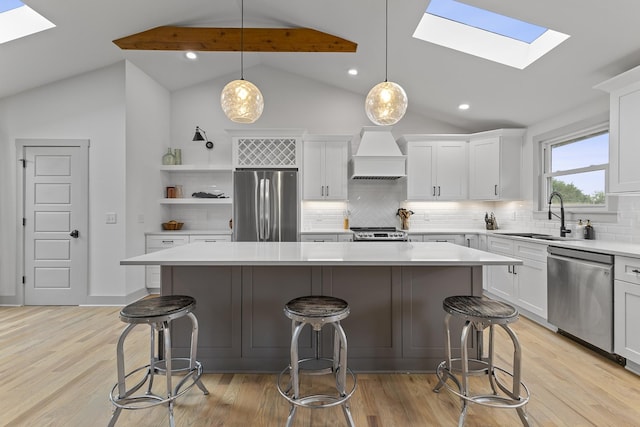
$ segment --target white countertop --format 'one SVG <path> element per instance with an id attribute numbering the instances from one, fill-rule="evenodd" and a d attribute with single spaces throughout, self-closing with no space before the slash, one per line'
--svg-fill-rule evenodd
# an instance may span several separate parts
<path id="1" fill-rule="evenodd" d="M 171 248 L 122 260 L 121 265 L 215 266 L 232 265 L 319 265 L 346 266 L 350 265 L 425 266 L 471 266 L 494 265 L 521 265 L 522 261 L 500 255 L 443 242 L 424 243 L 420 242 L 288 242 L 277 243 L 271 242 L 264 243 L 250 242 L 217 242 L 213 243 L 199 242 Z"/>

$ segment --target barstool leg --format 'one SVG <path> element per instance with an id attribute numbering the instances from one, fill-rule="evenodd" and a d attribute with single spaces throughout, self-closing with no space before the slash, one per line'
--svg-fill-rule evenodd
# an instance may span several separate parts
<path id="1" fill-rule="evenodd" d="M 187 315 L 191 321 L 192 325 L 191 341 L 190 356 L 190 364 L 189 368 L 191 372 L 196 368 L 197 354 L 198 332 L 198 322 L 196 316 L 191 312 Z M 196 384 L 205 396 L 209 394 L 209 390 L 205 387 L 200 378 L 197 378 Z M 196 372 L 195 375 L 200 375 L 202 372 Z"/>
<path id="2" fill-rule="evenodd" d="M 124 358 L 124 343 L 125 339 L 131 331 L 136 325 L 134 324 L 128 324 L 121 334 L 118 341 L 116 350 L 118 381 L 118 399 L 122 399 L 127 397 L 139 389 L 145 382 L 146 378 L 144 378 L 135 386 L 131 390 L 127 391 L 126 388 L 125 375 L 126 377 Z M 112 416 L 108 425 L 110 427 L 114 426 L 122 410 L 122 407 L 116 407 L 113 412 Z"/>
<path id="3" fill-rule="evenodd" d="M 334 330 L 334 358 L 335 356 L 335 347 L 339 348 L 338 354 L 339 360 L 339 364 L 336 377 L 336 385 L 339 393 L 342 397 L 346 396 L 346 385 L 347 363 L 347 337 L 339 321 L 334 323 L 333 322 Z M 348 400 L 341 405 L 347 422 L 350 427 L 355 427 Z"/>
<path id="4" fill-rule="evenodd" d="M 488 367 L 488 372 L 489 380 L 493 394 L 496 395 L 498 394 L 496 387 L 495 375 L 494 368 L 494 326 L 492 323 L 489 327 L 489 344 Z"/>
<path id="5" fill-rule="evenodd" d="M 170 427 L 175 427 L 173 408 L 174 404 L 172 384 L 172 357 L 171 336 L 169 322 L 162 322 L 162 326 L 164 341 L 164 354 L 165 360 L 166 380 L 168 404 Z"/>
<path id="6" fill-rule="evenodd" d="M 521 347 L 517 336 L 507 324 L 502 325 L 502 328 L 507 332 L 511 339 L 514 346 L 513 365 L 513 379 L 512 392 L 502 387 L 500 388 L 513 399 L 520 400 L 521 398 L 520 394 L 521 374 Z M 525 427 L 529 426 L 528 418 L 524 407 L 518 407 L 517 410 L 518 416 Z"/>
<path id="7" fill-rule="evenodd" d="M 148 374 L 149 378 L 149 382 L 146 394 L 148 395 L 152 394 L 152 389 L 154 377 L 156 370 L 156 363 L 160 357 L 156 358 L 155 345 L 156 329 L 154 324 L 149 324 L 150 328 L 150 364 Z"/>
<path id="8" fill-rule="evenodd" d="M 469 332 L 472 327 L 471 321 L 466 321 L 462 329 L 460 342 L 461 344 L 461 394 L 464 396 L 468 396 L 468 355 L 467 340 Z M 465 419 L 466 417 L 468 406 L 466 399 L 462 399 L 462 407 L 458 425 L 460 427 L 464 426 Z"/>
<path id="9" fill-rule="evenodd" d="M 300 393 L 299 388 L 299 370 L 298 347 L 298 338 L 305 324 L 301 322 L 296 322 L 295 319 L 292 323 L 292 334 L 290 350 L 290 358 L 291 362 L 290 377 L 291 382 L 290 386 L 293 390 L 292 398 L 297 399 Z M 293 421 L 297 409 L 296 405 L 292 404 L 288 418 L 287 417 L 286 427 L 290 427 Z"/>

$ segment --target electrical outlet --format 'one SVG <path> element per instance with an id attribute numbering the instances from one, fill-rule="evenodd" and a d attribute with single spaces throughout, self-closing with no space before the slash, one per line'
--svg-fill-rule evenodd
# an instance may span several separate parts
<path id="1" fill-rule="evenodd" d="M 143 224 L 145 222 L 144 215 L 145 214 L 138 214 L 138 223 Z"/>
<path id="2" fill-rule="evenodd" d="M 114 212 L 107 212 L 106 215 L 106 224 L 116 224 L 117 222 L 117 214 Z"/>

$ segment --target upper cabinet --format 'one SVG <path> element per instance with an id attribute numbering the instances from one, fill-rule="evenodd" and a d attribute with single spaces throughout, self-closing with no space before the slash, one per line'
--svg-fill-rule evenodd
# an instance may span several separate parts
<path id="1" fill-rule="evenodd" d="M 504 200 L 520 198 L 521 151 L 524 129 L 502 129 L 470 135 L 469 150 L 469 199 L 476 200 Z"/>
<path id="2" fill-rule="evenodd" d="M 399 139 L 399 144 L 407 156 L 407 200 L 459 200 L 467 198 L 468 177 L 467 172 L 467 148 L 468 144 L 465 138 L 459 135 L 406 135 Z"/>
<path id="3" fill-rule="evenodd" d="M 609 193 L 636 192 L 640 191 L 640 169 L 637 165 L 640 154 L 640 109 L 640 67 L 636 67 L 595 87 L 610 93 L 610 127 L 609 158 Z"/>
<path id="4" fill-rule="evenodd" d="M 348 145 L 351 137 L 340 135 L 306 135 L 303 141 L 303 198 L 307 200 L 347 200 L 347 189 Z"/>

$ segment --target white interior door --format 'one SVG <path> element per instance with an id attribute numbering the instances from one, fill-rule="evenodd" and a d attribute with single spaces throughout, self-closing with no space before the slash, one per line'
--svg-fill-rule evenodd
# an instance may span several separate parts
<path id="1" fill-rule="evenodd" d="M 86 147 L 78 146 L 24 146 L 24 153 L 24 223 L 25 305 L 76 305 L 84 303 L 87 294 L 88 260 L 87 252 L 88 214 L 88 159 Z"/>

